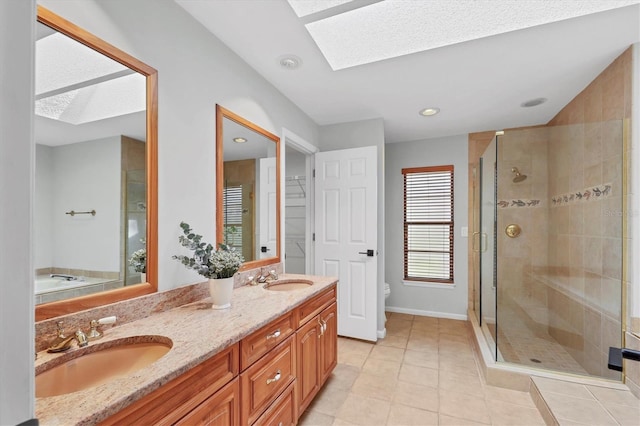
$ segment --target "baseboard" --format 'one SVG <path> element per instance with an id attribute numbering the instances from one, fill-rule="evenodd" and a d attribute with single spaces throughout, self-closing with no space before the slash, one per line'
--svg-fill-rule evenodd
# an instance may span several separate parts
<path id="1" fill-rule="evenodd" d="M 466 314 L 457 314 L 440 312 L 420 310 L 416 309 L 401 308 L 401 307 L 386 306 L 385 311 L 391 312 L 422 316 L 441 318 L 458 320 L 462 320 L 466 321 L 468 318 Z"/>
<path id="2" fill-rule="evenodd" d="M 386 336 L 386 328 L 381 329 L 383 330 L 377 330 L 377 338 L 380 339 L 384 339 Z"/>

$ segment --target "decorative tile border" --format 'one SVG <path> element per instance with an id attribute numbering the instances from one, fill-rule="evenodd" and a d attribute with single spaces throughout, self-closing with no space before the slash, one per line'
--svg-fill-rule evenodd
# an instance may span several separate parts
<path id="1" fill-rule="evenodd" d="M 509 200 L 499 200 L 497 203 L 498 208 L 512 208 L 533 207 L 541 207 L 541 200 L 537 199 L 511 199 Z"/>
<path id="2" fill-rule="evenodd" d="M 551 198 L 551 206 L 556 207 L 579 203 L 603 199 L 608 197 L 611 195 L 612 183 L 607 183 L 596 186 L 587 188 L 583 190 L 559 195 L 555 196 Z"/>

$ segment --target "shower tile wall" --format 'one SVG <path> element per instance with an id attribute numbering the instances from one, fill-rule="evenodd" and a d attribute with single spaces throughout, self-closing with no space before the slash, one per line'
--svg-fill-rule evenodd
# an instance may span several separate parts
<path id="1" fill-rule="evenodd" d="M 549 192 L 551 196 L 579 191 L 598 186 L 611 185 L 611 192 L 588 202 L 579 202 L 549 209 L 549 273 L 559 285 L 549 286 L 549 332 L 590 374 L 619 379 L 621 374 L 607 369 L 608 347 L 621 345 L 622 255 L 622 130 L 622 120 L 631 116 L 631 48 L 619 57 L 549 123 Z"/>

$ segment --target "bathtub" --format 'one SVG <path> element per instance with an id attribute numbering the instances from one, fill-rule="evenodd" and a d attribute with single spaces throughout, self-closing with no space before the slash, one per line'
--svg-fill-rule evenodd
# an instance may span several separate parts
<path id="1" fill-rule="evenodd" d="M 101 284 L 112 281 L 107 279 L 88 277 L 83 277 L 82 280 L 74 280 L 70 281 L 60 278 L 55 277 L 53 278 L 48 275 L 37 275 L 35 281 L 35 295 L 41 295 L 65 290 L 69 290 L 84 287 L 92 286 L 97 284 Z"/>

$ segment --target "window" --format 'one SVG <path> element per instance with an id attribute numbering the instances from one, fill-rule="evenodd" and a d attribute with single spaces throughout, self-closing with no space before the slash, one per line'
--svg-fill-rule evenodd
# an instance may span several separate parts
<path id="1" fill-rule="evenodd" d="M 454 200 L 453 187 L 453 165 L 403 169 L 404 181 L 404 279 L 408 281 L 423 281 L 449 283 L 453 283 L 453 204 Z"/>
<path id="2" fill-rule="evenodd" d="M 242 215 L 243 211 L 242 204 L 242 188 L 241 184 L 236 186 L 228 186 L 223 189 L 224 229 L 224 239 L 225 243 L 235 248 L 242 253 L 242 244 L 243 240 L 242 235 Z"/>

